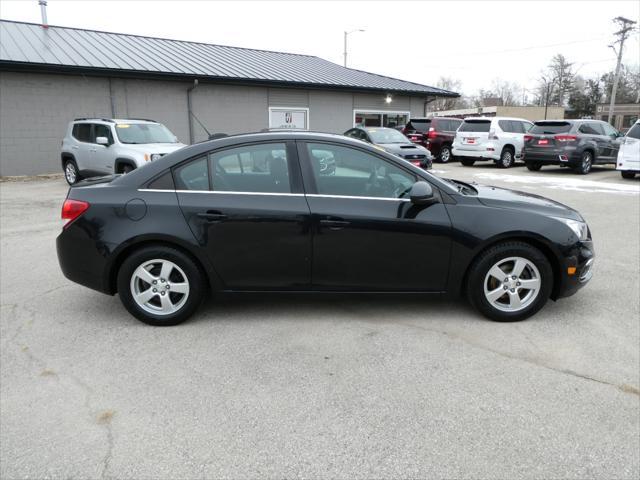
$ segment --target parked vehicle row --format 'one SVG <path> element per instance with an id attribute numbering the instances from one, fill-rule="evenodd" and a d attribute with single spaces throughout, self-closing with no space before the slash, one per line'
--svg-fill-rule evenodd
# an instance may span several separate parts
<path id="1" fill-rule="evenodd" d="M 125 175 L 112 175 L 73 184 L 62 207 L 63 229 L 57 240 L 57 254 L 63 272 L 70 280 L 111 295 L 117 293 L 129 313 L 151 325 L 174 325 L 189 318 L 204 298 L 219 292 L 275 291 L 284 292 L 404 292 L 467 297 L 471 304 L 488 318 L 499 321 L 518 321 L 535 314 L 550 299 L 572 295 L 591 279 L 594 253 L 590 230 L 579 212 L 551 200 L 531 194 L 440 178 L 377 146 L 344 136 L 295 131 L 239 135 L 207 141 L 177 150 Z"/>
<path id="2" fill-rule="evenodd" d="M 403 133 L 413 142 L 421 145 L 428 149 L 440 163 L 446 163 L 450 161 L 452 157 L 452 147 L 454 138 L 457 130 L 463 122 L 462 119 L 439 117 L 433 118 L 412 118 L 408 124 L 402 129 Z"/>

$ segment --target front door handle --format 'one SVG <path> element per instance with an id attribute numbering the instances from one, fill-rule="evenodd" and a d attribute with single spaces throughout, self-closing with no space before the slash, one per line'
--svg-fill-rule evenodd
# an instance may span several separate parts
<path id="1" fill-rule="evenodd" d="M 350 225 L 350 222 L 348 221 L 343 220 L 339 219 L 323 219 L 319 222 L 321 226 L 325 226 L 331 230 L 340 230 L 344 228 L 349 225 Z"/>
<path id="2" fill-rule="evenodd" d="M 205 212 L 197 213 L 197 216 L 206 220 L 209 222 L 213 223 L 222 221 L 227 219 L 229 217 L 228 216 L 220 212 L 216 211 L 209 211 Z"/>

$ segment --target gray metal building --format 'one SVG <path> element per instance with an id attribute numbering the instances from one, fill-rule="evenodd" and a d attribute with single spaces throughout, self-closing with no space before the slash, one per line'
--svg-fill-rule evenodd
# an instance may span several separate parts
<path id="1" fill-rule="evenodd" d="M 339 133 L 357 124 L 376 126 L 393 126 L 402 124 L 412 116 L 424 116 L 427 103 L 440 96 L 458 96 L 454 92 L 344 67 L 313 56 L 232 47 L 0 20 L 0 176 L 44 174 L 60 171 L 59 147 L 69 121 L 77 117 L 149 118 L 165 123 L 185 144 L 207 139 L 206 131 L 230 133 L 257 131 L 266 128 L 300 128 Z"/>

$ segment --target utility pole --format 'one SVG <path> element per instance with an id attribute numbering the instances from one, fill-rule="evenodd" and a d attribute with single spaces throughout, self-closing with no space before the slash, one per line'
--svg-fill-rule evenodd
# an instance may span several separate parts
<path id="1" fill-rule="evenodd" d="M 366 30 L 362 29 L 356 29 L 354 30 L 348 31 L 344 31 L 344 48 L 343 53 L 344 63 L 344 67 L 347 67 L 347 56 L 348 52 L 347 45 L 347 38 L 349 34 L 357 32 L 363 32 Z"/>
<path id="2" fill-rule="evenodd" d="M 608 114 L 608 122 L 611 123 L 615 102 L 620 73 L 624 44 L 630 33 L 635 28 L 632 26 L 638 23 L 629 19 L 619 16 L 612 21 L 620 25 L 621 29 L 613 35 L 618 36 L 618 40 L 609 46 L 616 52 L 615 44 L 619 43 L 617 54 L 617 61 L 612 88 L 611 92 L 609 109 Z"/>

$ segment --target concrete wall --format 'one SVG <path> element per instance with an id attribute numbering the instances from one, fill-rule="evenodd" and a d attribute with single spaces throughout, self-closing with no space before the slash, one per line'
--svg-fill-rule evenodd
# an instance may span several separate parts
<path id="1" fill-rule="evenodd" d="M 150 118 L 165 124 L 183 143 L 189 143 L 189 126 L 187 106 L 187 89 L 194 84 L 187 81 L 176 81 L 91 77 L 71 75 L 0 72 L 0 176 L 60 173 L 60 144 L 70 121 L 78 117 Z M 202 82 L 192 93 L 193 112 L 211 133 L 221 132 L 230 134 L 257 131 L 268 127 L 268 106 L 308 107 L 310 129 L 317 131 L 341 133 L 353 126 L 353 109 L 358 108 L 385 111 L 410 111 L 412 116 L 421 116 L 424 99 L 395 94 L 391 105 L 384 102 L 384 94 L 366 94 L 324 90 L 314 90 L 209 84 Z M 195 141 L 205 140 L 208 136 L 195 119 L 193 123 Z"/>
<path id="2" fill-rule="evenodd" d="M 545 118 L 545 106 L 498 106 L 497 109 L 496 116 L 500 116 L 521 118 L 532 121 L 541 120 Z M 564 119 L 564 107 L 554 106 L 547 106 L 547 119 Z"/>

